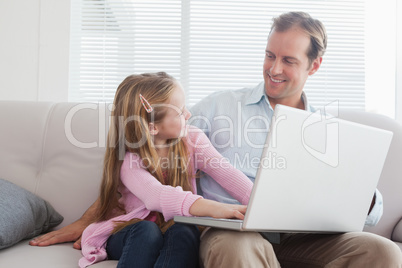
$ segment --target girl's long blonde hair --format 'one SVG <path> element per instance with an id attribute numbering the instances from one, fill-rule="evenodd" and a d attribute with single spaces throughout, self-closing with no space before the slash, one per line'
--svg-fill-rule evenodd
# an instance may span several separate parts
<path id="1" fill-rule="evenodd" d="M 117 212 L 126 213 L 124 206 L 118 202 L 120 195 L 118 188 L 120 181 L 120 171 L 126 152 L 137 153 L 143 162 L 143 166 L 159 181 L 163 184 L 174 186 L 180 186 L 186 191 L 193 191 L 190 181 L 192 171 L 188 164 L 189 157 L 185 141 L 179 138 L 169 141 L 168 166 L 166 182 L 162 173 L 159 156 L 154 145 L 149 129 L 149 123 L 157 123 L 162 121 L 168 109 L 162 105 L 167 103 L 178 84 L 174 78 L 164 72 L 129 75 L 119 86 L 116 92 L 114 102 L 114 108 L 111 115 L 111 122 L 104 161 L 103 173 L 100 194 L 100 203 L 97 221 L 109 220 Z M 172 225 L 172 221 L 165 222 L 161 213 L 157 213 L 157 223 L 163 231 Z M 153 108 L 152 112 L 148 113 L 142 104 L 139 95 L 141 94 Z M 134 220 L 116 226 L 114 233 L 139 219 L 133 219 Z"/>

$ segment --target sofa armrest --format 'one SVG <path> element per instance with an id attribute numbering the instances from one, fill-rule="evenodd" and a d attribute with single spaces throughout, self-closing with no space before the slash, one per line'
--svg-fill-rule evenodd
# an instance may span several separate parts
<path id="1" fill-rule="evenodd" d="M 401 242 L 402 244 L 402 217 L 394 229 L 392 235 L 392 240 L 396 242 Z"/>

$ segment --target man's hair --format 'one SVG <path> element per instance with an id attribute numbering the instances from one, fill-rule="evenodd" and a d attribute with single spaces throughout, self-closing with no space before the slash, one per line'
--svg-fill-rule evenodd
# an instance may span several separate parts
<path id="1" fill-rule="evenodd" d="M 284 32 L 294 27 L 297 27 L 306 33 L 310 38 L 310 46 L 307 52 L 307 56 L 310 64 L 318 57 L 322 57 L 324 55 L 327 45 L 327 37 L 326 30 L 322 22 L 318 20 L 311 17 L 308 13 L 302 12 L 289 12 L 281 15 L 277 17 L 273 18 L 273 22 L 270 33 L 272 33 L 274 30 L 278 32 Z"/>

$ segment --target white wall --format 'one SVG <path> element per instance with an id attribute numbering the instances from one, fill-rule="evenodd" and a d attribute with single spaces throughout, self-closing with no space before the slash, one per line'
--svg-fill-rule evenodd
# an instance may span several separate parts
<path id="1" fill-rule="evenodd" d="M 397 42 L 396 46 L 397 48 L 396 55 L 397 53 L 396 82 L 396 118 L 401 124 L 402 122 L 402 2 L 398 0 L 397 5 L 397 27 L 396 31 L 397 35 Z"/>
<path id="2" fill-rule="evenodd" d="M 396 83 L 395 78 L 397 45 L 396 47 L 396 24 L 397 16 L 395 9 L 397 2 L 396 0 L 384 0 L 380 1 L 374 0 L 368 0 L 366 3 L 366 30 L 365 34 L 366 40 L 366 93 L 366 110 L 371 112 L 383 114 L 393 118 L 395 117 L 395 91 Z"/>
<path id="3" fill-rule="evenodd" d="M 70 0 L 0 0 L 0 81 L 0 100 L 58 101 L 67 101 L 68 85 L 69 35 L 70 13 Z"/>

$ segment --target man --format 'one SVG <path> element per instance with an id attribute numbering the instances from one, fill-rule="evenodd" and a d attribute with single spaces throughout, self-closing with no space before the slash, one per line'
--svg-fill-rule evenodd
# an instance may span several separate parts
<path id="1" fill-rule="evenodd" d="M 256 167 L 248 162 L 260 157 L 267 133 L 267 129 L 277 103 L 301 109 L 313 111 L 303 90 L 307 78 L 318 70 L 321 64 L 327 41 L 325 29 L 320 22 L 311 18 L 308 14 L 297 12 L 283 14 L 275 19 L 268 38 L 263 68 L 264 82 L 252 89 L 245 89 L 215 93 L 201 101 L 192 108 L 193 119 L 192 123 L 204 130 L 216 148 L 253 181 L 256 174 Z M 377 235 L 366 233 L 350 233 L 339 235 L 314 235 L 310 234 L 276 235 L 269 236 L 253 232 L 238 232 L 211 228 L 202 234 L 200 249 L 201 264 L 205 267 L 287 267 L 400 267 L 402 263 L 401 251 L 393 242 Z M 78 239 L 85 227 L 91 222 L 98 202 L 95 202 L 82 218 L 58 231 L 47 234 L 31 242 L 31 245 L 43 246 Z M 204 176 L 200 181 L 200 189 L 205 197 L 227 203 L 234 203 L 234 199 L 208 176 Z M 382 213 L 382 195 L 377 191 L 374 197 L 366 223 L 372 225 L 377 223 Z M 75 249 L 80 247 L 79 240 L 74 245 Z M 261 131 L 244 131 L 247 128 Z"/>
<path id="2" fill-rule="evenodd" d="M 257 168 L 249 164 L 252 159 L 259 158 L 266 139 L 268 125 L 271 120 L 276 103 L 310 111 L 315 110 L 308 105 L 308 100 L 303 90 L 307 78 L 317 72 L 322 62 L 322 58 L 326 48 L 327 38 L 325 29 L 321 22 L 312 18 L 308 14 L 297 12 L 290 12 L 275 18 L 268 39 L 263 67 L 264 82 L 254 88 L 220 92 L 211 95 L 192 107 L 193 124 L 203 129 L 219 152 L 254 181 Z M 367 233 L 350 233 L 339 235 L 288 234 L 279 236 L 246 232 L 240 232 L 211 228 L 201 235 L 200 255 L 202 267 L 278 267 L 282 266 L 287 267 L 400 267 L 402 262 L 400 249 L 392 242 L 379 236 Z M 237 202 L 205 174 L 200 183 L 202 194 L 207 198 L 228 203 Z M 382 196 L 377 190 L 365 224 L 375 225 L 382 216 Z M 265 128 L 266 132 L 260 131 Z"/>

